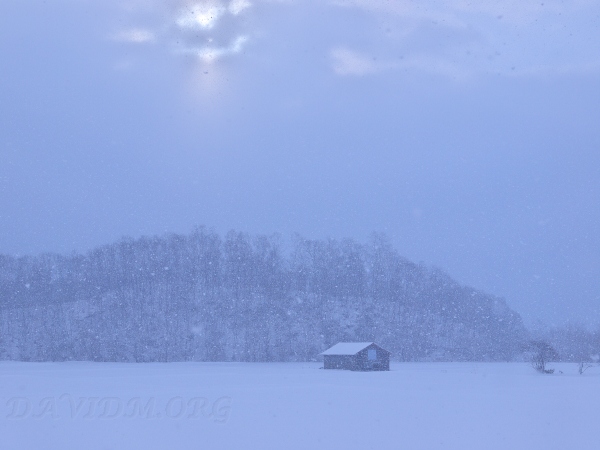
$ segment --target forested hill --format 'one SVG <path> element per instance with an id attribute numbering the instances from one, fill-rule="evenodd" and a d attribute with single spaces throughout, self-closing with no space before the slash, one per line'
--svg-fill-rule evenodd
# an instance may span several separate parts
<path id="1" fill-rule="evenodd" d="M 527 333 L 518 314 L 509 309 L 503 300 L 459 284 L 442 272 L 403 259 L 380 235 L 364 245 L 350 240 L 311 240 L 295 237 L 285 250 L 277 237 L 251 236 L 231 231 L 224 237 L 200 227 L 190 234 L 124 240 L 80 255 L 64 256 L 51 254 L 18 258 L 0 255 L 0 359 L 33 361 L 48 360 L 142 361 L 300 361 L 316 359 L 318 353 L 339 341 L 376 341 L 400 360 L 438 359 L 453 360 L 509 360 L 523 349 Z"/>

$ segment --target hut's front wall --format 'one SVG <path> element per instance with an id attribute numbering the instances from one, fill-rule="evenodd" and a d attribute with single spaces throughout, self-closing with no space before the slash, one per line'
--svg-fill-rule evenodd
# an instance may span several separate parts
<path id="1" fill-rule="evenodd" d="M 354 355 L 324 355 L 324 369 L 338 369 L 353 370 L 357 370 L 356 359 Z"/>

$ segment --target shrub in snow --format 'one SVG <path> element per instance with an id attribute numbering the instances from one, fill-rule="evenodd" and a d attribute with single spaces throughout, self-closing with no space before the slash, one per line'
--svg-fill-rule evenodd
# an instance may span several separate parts
<path id="1" fill-rule="evenodd" d="M 551 374 L 554 372 L 554 369 L 548 369 L 547 366 L 548 361 L 557 360 L 559 355 L 556 351 L 551 345 L 544 341 L 532 341 L 530 344 L 532 352 L 531 363 L 534 369 L 540 373 Z"/>
<path id="2" fill-rule="evenodd" d="M 583 361 L 578 364 L 578 373 L 581 375 L 588 369 L 594 366 L 590 363 L 584 362 Z"/>

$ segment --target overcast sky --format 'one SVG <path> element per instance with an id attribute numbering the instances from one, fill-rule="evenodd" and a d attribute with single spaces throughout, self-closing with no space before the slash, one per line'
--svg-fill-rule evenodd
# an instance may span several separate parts
<path id="1" fill-rule="evenodd" d="M 502 297 L 530 323 L 538 318 L 550 324 L 572 320 L 598 324 L 600 311 L 600 2 L 588 0 L 425 1 L 419 0 L 292 1 L 222 0 L 189 2 L 142 0 L 1 0 L 0 13 L 0 253 L 17 255 L 81 251 L 128 236 L 190 231 L 196 225 L 266 234 L 297 232 L 308 238 L 351 237 L 365 243 L 372 231 L 385 232 L 404 257 L 441 268 L 461 282 Z"/>

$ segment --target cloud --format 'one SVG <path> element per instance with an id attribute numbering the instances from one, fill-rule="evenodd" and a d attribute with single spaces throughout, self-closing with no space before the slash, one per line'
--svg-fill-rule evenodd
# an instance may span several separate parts
<path id="1" fill-rule="evenodd" d="M 181 51 L 184 53 L 190 53 L 198 56 L 204 63 L 212 63 L 223 56 L 236 54 L 242 51 L 245 44 L 248 40 L 248 36 L 238 36 L 227 46 L 221 46 L 223 47 L 208 45 L 196 48 L 192 47 L 186 48 Z"/>
<path id="2" fill-rule="evenodd" d="M 228 10 L 231 14 L 236 15 L 240 14 L 242 12 L 251 6 L 250 2 L 246 0 L 232 0 L 228 7 Z"/>
<path id="3" fill-rule="evenodd" d="M 521 24 L 537 20 L 539 16 L 549 14 L 563 14 L 584 9 L 597 4 L 594 0 L 572 0 L 568 2 L 561 0 L 481 0 L 477 1 L 467 0 L 448 0 L 444 1 L 430 0 L 330 0 L 333 5 L 351 8 L 359 8 L 368 11 L 394 15 L 402 18 L 417 19 L 442 20 L 450 24 L 464 23 L 468 15 L 475 17 L 488 16 L 494 18 L 500 18 Z"/>
<path id="4" fill-rule="evenodd" d="M 206 0 L 202 1 L 189 2 L 178 10 L 174 22 L 175 27 L 170 27 L 170 40 L 175 43 L 175 53 L 194 54 L 204 63 L 213 63 L 223 57 L 240 53 L 249 39 L 248 33 L 244 28 L 244 23 L 237 18 L 253 5 L 247 0 L 233 0 L 229 1 L 217 0 Z M 220 23 L 227 18 L 227 23 Z"/>
<path id="5" fill-rule="evenodd" d="M 197 28 L 207 30 L 213 29 L 222 17 L 228 14 L 237 16 L 252 5 L 248 0 L 233 0 L 228 3 L 217 0 L 205 0 L 203 1 L 188 4 L 180 9 L 178 17 L 176 20 L 177 25 L 182 28 Z"/>
<path id="6" fill-rule="evenodd" d="M 462 25 L 465 24 L 448 10 L 447 3 L 453 2 L 439 2 L 429 5 L 427 0 L 418 1 L 406 0 L 398 0 L 394 1 L 382 0 L 331 0 L 331 4 L 340 7 L 361 9 L 370 12 L 392 17 L 418 21 L 423 20 L 434 20 L 455 25 Z"/>
<path id="7" fill-rule="evenodd" d="M 227 8 L 219 2 L 210 2 L 205 2 L 188 5 L 181 9 L 179 16 L 176 21 L 177 25 L 182 28 L 197 28 L 210 30 L 210 29 L 214 28 L 220 18 L 227 12 Z"/>
<path id="8" fill-rule="evenodd" d="M 483 0 L 475 2 L 468 0 L 326 0 L 322 1 L 264 0 L 175 0 L 175 6 L 156 0 L 126 0 L 137 7 L 128 9 L 133 24 L 143 18 L 151 20 L 154 26 L 133 26 L 112 36 L 116 41 L 140 44 L 153 42 L 169 46 L 173 54 L 193 54 L 205 63 L 240 54 L 250 42 L 263 43 L 268 40 L 291 39 L 301 42 L 311 33 L 320 33 L 321 54 L 327 54 L 330 67 L 337 75 L 364 77 L 387 71 L 420 72 L 433 73 L 452 78 L 466 78 L 493 73 L 508 76 L 539 76 L 543 74 L 588 73 L 597 71 L 599 59 L 594 45 L 600 38 L 600 30 L 592 19 L 600 13 L 598 3 L 591 0 L 574 0 L 564 3 L 559 0 Z M 281 15 L 297 14 L 300 9 L 312 10 L 320 18 L 310 30 L 303 27 L 305 35 L 292 26 L 287 37 L 288 30 L 275 26 L 277 19 L 273 14 L 267 14 L 264 21 L 256 14 L 270 9 Z"/>
<path id="9" fill-rule="evenodd" d="M 575 74 L 588 74 L 596 69 L 600 60 L 593 44 L 600 39 L 600 29 L 590 21 L 590 17 L 598 17 L 600 4 L 591 0 L 575 0 L 568 2 L 557 0 L 514 0 L 492 1 L 449 0 L 443 2 L 432 0 L 330 0 L 330 4 L 348 11 L 356 10 L 361 15 L 368 14 L 372 24 L 370 32 L 360 44 L 363 51 L 332 52 L 333 70 L 340 75 L 367 75 L 390 69 L 435 73 L 453 78 L 466 78 L 488 74 L 508 76 L 537 76 Z M 367 54 L 378 54 L 379 62 L 372 61 Z M 386 59 L 398 63 L 382 63 Z"/>

